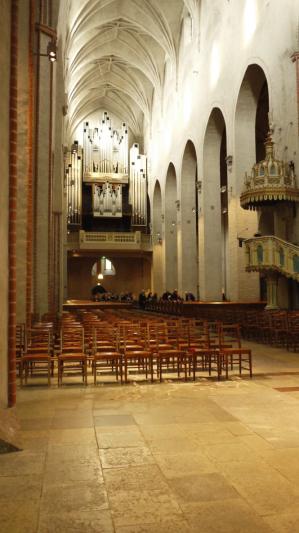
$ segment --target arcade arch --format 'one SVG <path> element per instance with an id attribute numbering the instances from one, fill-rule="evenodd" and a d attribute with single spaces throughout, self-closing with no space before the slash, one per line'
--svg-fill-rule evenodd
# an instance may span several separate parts
<path id="1" fill-rule="evenodd" d="M 162 294 L 164 288 L 163 277 L 162 273 L 163 269 L 162 242 L 163 242 L 162 235 L 162 196 L 160 184 L 158 179 L 155 184 L 153 199 L 153 248 L 152 271 L 153 291 L 160 295 Z"/>
<path id="2" fill-rule="evenodd" d="M 178 268 L 177 264 L 178 260 L 177 245 L 177 230 L 178 220 L 177 213 L 178 215 L 177 206 L 177 183 L 176 172 L 173 164 L 170 162 L 167 173 L 165 188 L 165 218 L 164 222 L 165 226 L 164 231 L 164 260 L 165 282 L 165 289 L 172 291 L 178 287 Z"/>
<path id="3" fill-rule="evenodd" d="M 190 139 L 186 144 L 183 156 L 181 176 L 180 226 L 178 224 L 178 245 L 179 289 L 180 293 L 191 292 L 196 296 L 198 291 L 198 228 L 197 219 L 198 213 L 197 190 L 196 186 L 197 178 L 197 160 L 195 148 Z"/>
<path id="4" fill-rule="evenodd" d="M 222 299 L 226 284 L 226 228 L 224 232 L 224 221 L 222 217 L 223 201 L 221 198 L 221 186 L 226 183 L 226 187 L 225 194 L 227 194 L 227 184 L 226 171 L 223 164 L 226 157 L 226 128 L 223 114 L 219 108 L 214 108 L 211 113 L 208 122 L 205 134 L 203 150 L 203 167 L 204 171 L 203 180 L 203 215 L 201 218 L 200 257 L 202 257 L 200 264 L 200 271 L 201 299 L 210 301 Z"/>

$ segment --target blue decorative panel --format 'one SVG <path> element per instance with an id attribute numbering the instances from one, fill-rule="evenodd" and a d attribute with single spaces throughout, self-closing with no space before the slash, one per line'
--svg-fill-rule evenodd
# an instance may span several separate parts
<path id="1" fill-rule="evenodd" d="M 284 250 L 281 247 L 279 250 L 279 258 L 280 266 L 284 266 L 285 262 Z"/>
<path id="2" fill-rule="evenodd" d="M 295 255 L 293 258 L 293 269 L 295 273 L 299 273 L 299 256 Z"/>
<path id="3" fill-rule="evenodd" d="M 263 263 L 263 248 L 260 244 L 257 248 L 257 257 L 258 263 Z"/>

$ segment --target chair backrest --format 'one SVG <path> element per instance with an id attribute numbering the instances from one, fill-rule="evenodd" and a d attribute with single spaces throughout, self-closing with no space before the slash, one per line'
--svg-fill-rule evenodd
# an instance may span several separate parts
<path id="1" fill-rule="evenodd" d="M 25 352 L 28 353 L 32 350 L 36 350 L 43 351 L 50 353 L 53 347 L 53 336 L 51 328 L 43 328 L 39 327 L 35 328 L 27 329 L 26 336 L 26 341 Z"/>
<path id="2" fill-rule="evenodd" d="M 106 348 L 110 347 L 118 351 L 119 347 L 119 333 L 116 327 L 110 325 L 110 327 L 105 327 L 104 329 L 98 328 L 94 328 L 93 335 L 93 354 L 103 350 L 103 347 Z"/>
<path id="3" fill-rule="evenodd" d="M 238 348 L 241 348 L 241 342 L 240 325 L 238 324 L 221 324 L 221 326 L 219 330 L 219 343 L 220 345 L 231 344 L 234 349 L 234 347 Z"/>
<path id="4" fill-rule="evenodd" d="M 84 328 L 80 325 L 76 325 L 71 327 L 67 327 L 65 326 L 61 328 L 60 335 L 60 344 L 61 352 L 81 351 L 84 352 Z"/>

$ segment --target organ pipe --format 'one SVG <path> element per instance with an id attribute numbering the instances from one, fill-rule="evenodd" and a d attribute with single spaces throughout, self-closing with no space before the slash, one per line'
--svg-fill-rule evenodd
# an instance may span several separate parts
<path id="1" fill-rule="evenodd" d="M 114 129 L 110 118 L 107 111 L 105 111 L 98 127 L 90 128 L 88 122 L 84 122 L 83 134 L 84 168 L 84 173 L 106 173 L 110 174 L 115 173 L 128 174 L 128 131 L 126 123 L 122 123 L 122 127 L 118 129 Z"/>
<path id="2" fill-rule="evenodd" d="M 82 149 L 78 146 L 78 142 L 75 141 L 71 150 L 66 152 L 65 157 L 65 182 L 67 202 L 67 225 L 81 225 L 81 209 L 82 187 Z"/>
<path id="3" fill-rule="evenodd" d="M 147 165 L 146 156 L 139 153 L 139 147 L 138 143 L 134 143 L 130 151 L 130 194 L 129 198 L 132 205 L 132 225 L 136 226 L 147 226 Z"/>

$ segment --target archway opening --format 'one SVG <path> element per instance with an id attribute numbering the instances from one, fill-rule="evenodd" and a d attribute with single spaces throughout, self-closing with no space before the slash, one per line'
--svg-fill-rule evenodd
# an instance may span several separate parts
<path id="1" fill-rule="evenodd" d="M 249 276 L 245 269 L 245 254 L 243 249 L 237 246 L 238 237 L 247 238 L 252 237 L 258 230 L 267 233 L 273 229 L 273 214 L 270 212 L 261 217 L 261 213 L 252 212 L 239 208 L 239 198 L 243 188 L 245 172 L 250 172 L 254 163 L 264 158 L 265 154 L 264 144 L 269 127 L 268 117 L 269 113 L 269 92 L 268 85 L 264 71 L 258 64 L 252 64 L 247 68 L 241 84 L 236 107 L 235 124 L 235 157 L 236 193 L 234 211 L 235 222 L 230 231 L 230 247 L 233 251 L 231 255 L 232 264 L 235 265 L 230 278 L 230 291 L 234 299 L 254 300 L 259 298 L 261 294 L 259 279 L 259 275 L 253 273 Z"/>
<path id="2" fill-rule="evenodd" d="M 190 292 L 198 297 L 198 212 L 197 189 L 197 160 L 195 148 L 192 142 L 188 141 L 185 148 L 183 156 L 181 176 L 181 204 L 180 208 L 181 214 L 181 223 L 178 228 L 179 260 L 179 290 L 181 293 Z"/>
<path id="3" fill-rule="evenodd" d="M 159 295 L 162 295 L 163 289 L 163 275 L 162 246 L 163 242 L 162 227 L 162 197 L 160 183 L 156 181 L 153 198 L 153 229 L 152 233 L 153 249 L 153 291 Z"/>
<path id="4" fill-rule="evenodd" d="M 203 191 L 203 217 L 201 217 L 202 231 L 201 240 L 201 256 L 203 259 L 200 263 L 200 277 L 202 290 L 201 294 L 201 298 L 205 300 L 214 300 L 221 301 L 226 289 L 226 246 L 227 216 L 227 195 L 226 150 L 226 128 L 224 118 L 220 109 L 214 108 L 211 113 L 205 133 L 203 158 L 204 168 Z"/>
<path id="5" fill-rule="evenodd" d="M 172 291 L 178 287 L 178 267 L 177 238 L 177 225 L 178 221 L 177 216 L 178 212 L 177 195 L 177 182 L 175 169 L 173 164 L 171 162 L 167 172 L 165 190 L 165 228 L 164 232 L 165 238 L 164 254 L 165 274 L 165 289 Z"/>

